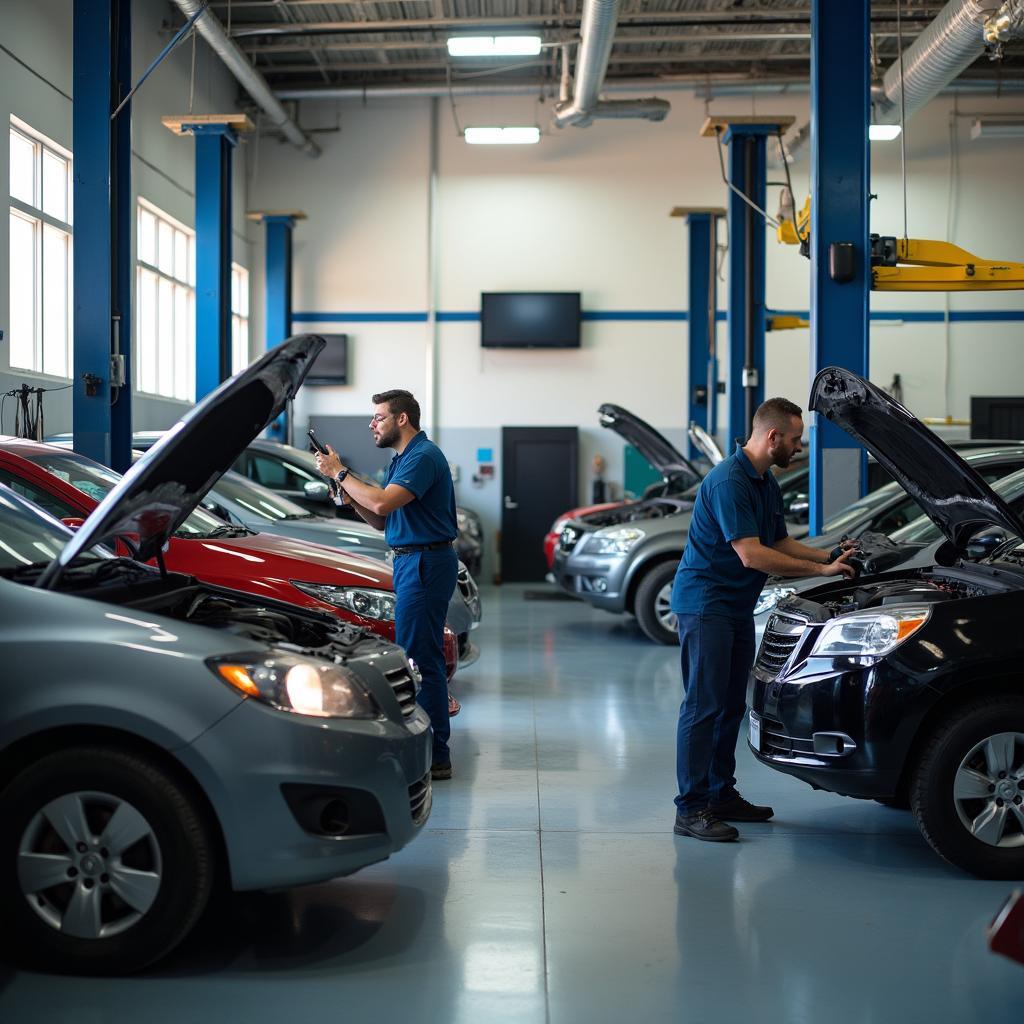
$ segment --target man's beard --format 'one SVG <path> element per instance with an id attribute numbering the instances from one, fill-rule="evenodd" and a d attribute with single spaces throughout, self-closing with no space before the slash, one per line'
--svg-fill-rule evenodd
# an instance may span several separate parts
<path id="1" fill-rule="evenodd" d="M 375 439 L 375 443 L 378 448 L 382 448 L 393 447 L 399 438 L 398 431 L 393 430 L 388 433 L 382 433 Z"/>
<path id="2" fill-rule="evenodd" d="M 788 468 L 795 453 L 780 448 L 770 452 L 773 465 L 780 468 Z"/>

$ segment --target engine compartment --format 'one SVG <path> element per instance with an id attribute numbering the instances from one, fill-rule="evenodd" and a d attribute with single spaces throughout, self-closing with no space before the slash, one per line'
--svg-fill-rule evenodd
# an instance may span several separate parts
<path id="1" fill-rule="evenodd" d="M 658 519 L 690 510 L 693 502 L 664 498 L 655 499 L 627 504 L 617 508 L 591 513 L 583 517 L 581 521 L 596 529 L 648 519 Z"/>
<path id="2" fill-rule="evenodd" d="M 821 602 L 833 616 L 866 609 L 925 604 L 983 596 L 986 592 L 982 588 L 960 581 L 937 578 L 919 578 L 882 581 L 868 586 L 855 587 L 838 597 Z"/>

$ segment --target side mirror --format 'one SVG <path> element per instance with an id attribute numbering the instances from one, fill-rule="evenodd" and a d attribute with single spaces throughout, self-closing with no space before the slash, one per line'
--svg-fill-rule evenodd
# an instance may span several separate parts
<path id="1" fill-rule="evenodd" d="M 328 486 L 325 482 L 313 481 L 306 481 L 303 486 L 303 491 L 306 498 L 310 500 L 328 502 L 330 493 Z"/>
<path id="2" fill-rule="evenodd" d="M 79 529 L 84 523 L 85 519 L 81 517 L 69 516 L 67 517 L 63 517 L 61 520 L 66 526 L 73 530 Z"/>
<path id="3" fill-rule="evenodd" d="M 1007 538 L 1002 532 L 994 531 L 988 531 L 977 535 L 971 539 L 967 546 L 967 555 L 972 558 L 984 558 L 991 554 L 1001 545 L 1006 542 Z"/>

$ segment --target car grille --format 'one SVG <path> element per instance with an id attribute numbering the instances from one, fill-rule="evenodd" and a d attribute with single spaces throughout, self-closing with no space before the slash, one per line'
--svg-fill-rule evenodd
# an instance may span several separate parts
<path id="1" fill-rule="evenodd" d="M 418 825 L 423 823 L 429 815 L 432 803 L 431 776 L 429 770 L 424 777 L 409 787 L 409 796 L 411 816 L 414 823 Z"/>
<path id="2" fill-rule="evenodd" d="M 567 525 L 562 531 L 559 540 L 559 549 L 564 552 L 569 552 L 573 550 L 580 539 L 584 531 Z"/>
<path id="3" fill-rule="evenodd" d="M 766 673 L 777 675 L 785 664 L 796 645 L 806 624 L 805 620 L 775 612 L 770 618 L 765 630 L 757 660 L 757 668 Z"/>
<path id="4" fill-rule="evenodd" d="M 814 753 L 814 745 L 812 739 L 795 738 L 788 735 L 782 723 L 772 718 L 761 716 L 761 752 L 775 755 L 790 756 Z"/>
<path id="5" fill-rule="evenodd" d="M 416 690 L 415 683 L 407 667 L 401 666 L 385 672 L 385 677 L 389 683 L 399 703 L 404 717 L 411 716 L 416 706 Z"/>

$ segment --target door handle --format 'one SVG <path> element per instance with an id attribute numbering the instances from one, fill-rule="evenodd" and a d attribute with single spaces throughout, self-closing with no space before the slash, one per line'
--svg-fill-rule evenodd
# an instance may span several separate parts
<path id="1" fill-rule="evenodd" d="M 504 508 L 510 510 L 514 510 L 518 508 L 518 504 L 512 500 L 509 495 L 504 495 Z"/>

